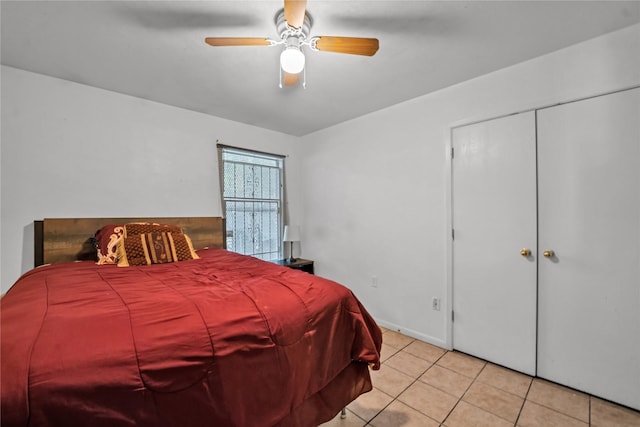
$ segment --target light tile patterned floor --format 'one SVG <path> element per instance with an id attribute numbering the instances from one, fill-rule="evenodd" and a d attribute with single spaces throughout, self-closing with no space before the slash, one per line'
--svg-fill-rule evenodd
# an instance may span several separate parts
<path id="1" fill-rule="evenodd" d="M 372 372 L 374 390 L 361 396 L 347 407 L 347 418 L 341 419 L 339 415 L 322 427 L 501 427 L 574 427 L 640 427 L 640 413 L 598 398 L 543 380 L 530 377 L 461 353 L 448 351 L 383 328 L 382 368 Z"/>

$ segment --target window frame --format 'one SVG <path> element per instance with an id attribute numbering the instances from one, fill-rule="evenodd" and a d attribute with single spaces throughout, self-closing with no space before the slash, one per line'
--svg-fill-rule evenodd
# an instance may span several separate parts
<path id="1" fill-rule="evenodd" d="M 220 192 L 222 215 L 226 220 L 227 228 L 226 234 L 227 249 L 265 260 L 283 259 L 284 247 L 282 240 L 285 218 L 285 156 L 283 155 L 218 144 L 218 158 L 220 181 Z M 234 231 L 229 229 L 230 220 L 228 216 L 228 203 L 254 204 L 252 212 L 261 212 L 260 207 L 256 208 L 256 204 L 276 203 L 277 219 L 275 242 L 278 250 L 268 250 L 271 246 L 261 253 L 256 250 L 261 244 L 256 244 L 254 233 L 253 250 L 246 250 L 246 245 L 238 245 L 233 232 L 240 229 L 236 226 Z M 253 167 L 255 174 L 255 168 L 278 169 L 279 182 L 277 186 L 279 191 L 279 198 L 248 197 L 244 195 L 238 198 L 238 194 L 229 197 L 225 193 L 225 164 L 243 165 L 247 167 Z M 252 159 L 255 161 L 244 161 L 240 159 L 227 159 L 229 155 L 234 156 L 245 157 L 245 160 Z M 265 234 L 260 230 L 260 236 L 268 236 L 270 241 L 273 237 L 273 231 Z M 262 182 L 259 191 L 264 195 Z M 274 164 L 265 164 L 270 162 Z"/>

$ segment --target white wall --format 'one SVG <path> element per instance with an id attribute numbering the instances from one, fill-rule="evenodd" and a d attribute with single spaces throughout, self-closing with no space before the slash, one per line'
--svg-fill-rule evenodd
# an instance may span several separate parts
<path id="1" fill-rule="evenodd" d="M 297 154 L 299 138 L 141 99 L 3 66 L 2 70 L 1 235 L 1 286 L 3 294 L 22 273 L 33 267 L 33 221 L 47 217 L 194 216 L 215 216 L 221 214 L 216 144 L 217 139 L 228 145 L 258 149 L 290 156 L 286 159 L 289 208 L 292 220 L 296 221 L 299 187 Z"/>
<path id="2" fill-rule="evenodd" d="M 640 24 L 506 69 L 353 120 L 303 137 L 302 163 L 304 196 L 303 201 L 302 247 L 304 256 L 315 260 L 317 273 L 349 286 L 381 324 L 439 345 L 450 346 L 450 162 L 448 153 L 451 126 L 640 85 Z M 443 310 L 435 311 L 430 308 L 431 297 L 441 298 Z M 372 276 L 377 276 L 378 287 L 372 287 Z"/>

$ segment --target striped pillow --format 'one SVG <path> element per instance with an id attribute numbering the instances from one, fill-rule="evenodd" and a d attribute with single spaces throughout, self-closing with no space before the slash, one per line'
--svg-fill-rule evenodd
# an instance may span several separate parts
<path id="1" fill-rule="evenodd" d="M 118 244 L 118 267 L 124 267 L 138 265 L 147 265 L 181 261 L 199 258 L 193 248 L 191 241 L 187 235 L 181 233 L 169 232 L 157 232 L 145 233 L 123 237 Z"/>
<path id="2" fill-rule="evenodd" d="M 137 235 L 146 233 L 159 232 L 184 233 L 183 232 L 182 228 L 178 226 L 165 224 L 142 222 L 135 223 L 128 223 L 124 225 L 124 237 L 128 237 L 133 235 Z"/>

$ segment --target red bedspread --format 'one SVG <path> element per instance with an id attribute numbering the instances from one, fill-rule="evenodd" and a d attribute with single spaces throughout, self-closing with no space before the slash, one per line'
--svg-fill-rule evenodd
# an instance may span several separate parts
<path id="1" fill-rule="evenodd" d="M 368 365 L 379 369 L 380 329 L 349 290 L 329 280 L 223 250 L 215 249 L 200 251 L 201 260 L 128 268 L 81 262 L 40 267 L 25 274 L 2 299 L 1 315 L 2 397 L 2 426 L 9 426 L 267 426 L 313 426 L 328 419 L 358 395 L 371 389 Z"/>

